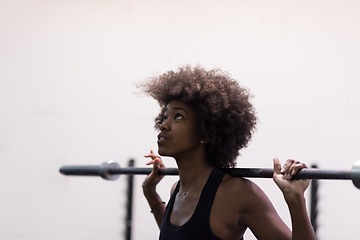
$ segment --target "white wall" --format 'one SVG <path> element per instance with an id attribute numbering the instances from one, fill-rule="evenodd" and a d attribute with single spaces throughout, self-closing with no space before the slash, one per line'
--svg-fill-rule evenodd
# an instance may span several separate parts
<path id="1" fill-rule="evenodd" d="M 13 240 L 60 240 L 123 239 L 125 210 L 125 181 L 107 182 L 99 178 L 66 177 L 59 174 L 58 169 L 63 165 L 95 165 L 111 159 L 125 166 L 129 158 L 135 158 L 139 167 L 147 161 L 141 156 L 151 148 L 156 149 L 156 133 L 152 127 L 158 108 L 153 100 L 135 94 L 134 83 L 184 64 L 200 64 L 207 68 L 219 67 L 229 72 L 242 84 L 250 88 L 255 96 L 254 103 L 259 113 L 260 123 L 252 142 L 239 159 L 238 167 L 272 167 L 272 157 L 293 158 L 328 169 L 350 169 L 354 161 L 359 160 L 360 114 L 360 33 L 359 0 L 249 1 L 179 1 L 62 0 L 16 0 L 10 1 L 0 0 L 0 209 L 0 239 Z M 360 193 L 349 181 L 321 181 L 318 222 L 319 239 L 358 239 L 358 224 Z M 134 224 L 134 239 L 157 239 L 158 232 L 141 191 L 142 176 L 136 176 Z M 284 220 L 289 224 L 288 211 L 280 193 L 271 180 L 255 180 L 268 194 Z M 164 199 L 168 198 L 170 186 L 176 178 L 167 176 L 159 189 Z M 166 159 L 167 166 L 174 166 L 172 159 Z M 254 239 L 250 232 L 245 239 Z"/>

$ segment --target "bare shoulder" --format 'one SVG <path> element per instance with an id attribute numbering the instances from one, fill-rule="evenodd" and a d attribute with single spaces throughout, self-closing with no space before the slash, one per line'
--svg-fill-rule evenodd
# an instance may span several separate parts
<path id="1" fill-rule="evenodd" d="M 233 217 L 238 220 L 238 222 L 241 226 L 250 228 L 251 230 L 258 239 L 268 239 L 272 233 L 275 237 L 270 239 L 288 239 L 291 234 L 290 230 L 288 228 L 278 215 L 270 200 L 258 185 L 250 180 L 245 178 L 233 177 L 226 174 L 219 188 L 216 197 L 217 203 L 220 210 L 220 205 L 222 210 L 227 211 L 228 215 Z"/>
<path id="2" fill-rule="evenodd" d="M 261 189 L 253 182 L 251 180 L 239 177 L 234 177 L 230 175 L 226 174 L 222 182 L 221 187 L 223 190 L 228 192 L 229 193 L 233 192 L 235 194 L 245 194 L 243 193 L 250 194 L 259 194 L 263 193 Z"/>
<path id="3" fill-rule="evenodd" d="M 258 206 L 260 202 L 264 203 L 269 201 L 266 195 L 257 184 L 252 181 L 248 179 L 238 177 L 234 177 L 226 174 L 221 185 L 220 184 L 219 193 L 224 197 L 228 198 L 230 197 L 234 202 L 238 203 L 243 211 L 247 208 L 251 208 L 256 205 Z"/>
<path id="4" fill-rule="evenodd" d="M 241 233 L 245 227 L 249 226 L 246 219 L 249 214 L 252 215 L 260 205 L 261 210 L 268 205 L 264 199 L 267 199 L 266 195 L 263 192 L 255 183 L 250 180 L 244 178 L 236 177 L 231 176 L 226 174 L 224 177 L 222 182 L 218 189 L 214 202 L 214 215 L 216 212 L 219 216 L 223 216 L 221 219 L 229 225 L 233 226 L 234 229 L 239 228 Z"/>

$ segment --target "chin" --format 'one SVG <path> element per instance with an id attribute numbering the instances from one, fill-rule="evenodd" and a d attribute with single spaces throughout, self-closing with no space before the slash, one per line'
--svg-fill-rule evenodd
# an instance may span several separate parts
<path id="1" fill-rule="evenodd" d="M 167 153 L 165 152 L 167 151 L 163 151 L 159 149 L 158 152 L 159 155 L 162 156 L 171 156 Z"/>
<path id="2" fill-rule="evenodd" d="M 161 156 L 165 156 L 172 157 L 172 154 L 167 151 L 165 151 L 167 150 L 159 147 L 158 150 L 158 154 Z"/>

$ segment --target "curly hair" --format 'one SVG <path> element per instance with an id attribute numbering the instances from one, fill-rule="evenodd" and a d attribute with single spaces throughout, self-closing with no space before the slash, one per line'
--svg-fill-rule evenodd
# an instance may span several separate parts
<path id="1" fill-rule="evenodd" d="M 232 78 L 226 73 L 218 69 L 208 71 L 203 68 L 198 66 L 193 68 L 189 66 L 179 68 L 177 72 L 170 71 L 158 77 L 152 78 L 146 83 L 140 86 L 144 92 L 158 101 L 162 110 L 155 120 L 155 126 L 158 130 L 162 121 L 166 105 L 173 100 L 180 100 L 194 108 L 196 114 L 198 134 L 205 143 L 205 148 L 207 159 L 213 165 L 220 168 L 227 168 L 236 166 L 236 158 L 239 154 L 239 150 L 246 147 L 255 129 L 257 118 L 255 114 L 255 110 L 249 100 L 252 96 L 247 89 L 240 87 L 237 81 Z"/>

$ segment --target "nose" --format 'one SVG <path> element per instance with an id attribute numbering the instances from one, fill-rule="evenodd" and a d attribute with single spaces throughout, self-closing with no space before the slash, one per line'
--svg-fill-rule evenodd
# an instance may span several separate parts
<path id="1" fill-rule="evenodd" d="M 159 129 L 162 131 L 166 131 L 170 129 L 170 127 L 168 119 L 164 119 L 160 125 L 159 124 Z"/>

